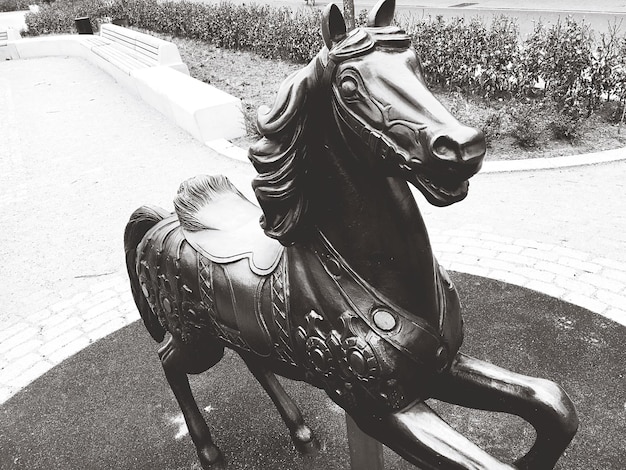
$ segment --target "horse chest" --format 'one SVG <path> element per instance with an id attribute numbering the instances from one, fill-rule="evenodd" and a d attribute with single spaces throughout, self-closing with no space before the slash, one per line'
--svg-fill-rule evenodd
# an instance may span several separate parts
<path id="1" fill-rule="evenodd" d="M 358 277 L 327 244 L 314 242 L 313 246 L 289 250 L 289 265 L 291 320 L 294 331 L 296 351 L 307 372 L 308 381 L 324 388 L 335 401 L 346 409 L 365 405 L 380 410 L 398 409 L 417 399 L 424 399 L 428 394 L 427 379 L 448 367 L 451 354 L 456 354 L 462 340 L 462 331 L 458 301 L 454 287 L 446 282 L 440 282 L 441 324 L 435 329 L 418 317 L 399 308 Z"/>

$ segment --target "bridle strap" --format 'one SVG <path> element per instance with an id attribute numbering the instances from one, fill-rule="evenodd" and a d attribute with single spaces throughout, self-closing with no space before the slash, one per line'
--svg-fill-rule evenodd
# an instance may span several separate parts
<path id="1" fill-rule="evenodd" d="M 339 123 L 343 128 L 347 128 L 363 142 L 372 153 L 375 158 L 379 158 L 383 160 L 389 160 L 393 157 L 400 158 L 394 144 L 381 132 L 371 127 L 364 122 L 344 105 L 342 101 L 336 96 L 336 93 L 333 89 L 333 97 L 332 101 L 333 111 Z"/>
<path id="2" fill-rule="evenodd" d="M 316 74 L 320 83 L 324 89 L 331 89 L 333 114 L 335 115 L 338 123 L 342 129 L 347 129 L 365 144 L 372 153 L 375 158 L 379 158 L 385 161 L 390 161 L 394 158 L 399 165 L 404 164 L 404 159 L 398 153 L 397 148 L 393 142 L 381 132 L 373 128 L 366 123 L 359 117 L 346 107 L 342 100 L 337 96 L 337 92 L 333 86 L 333 80 L 338 63 L 332 55 L 328 55 L 328 61 L 325 65 L 319 56 L 316 63 Z"/>

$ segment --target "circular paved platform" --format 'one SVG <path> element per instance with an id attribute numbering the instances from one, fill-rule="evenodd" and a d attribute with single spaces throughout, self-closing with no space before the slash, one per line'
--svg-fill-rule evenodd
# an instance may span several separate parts
<path id="1" fill-rule="evenodd" d="M 139 321 L 87 347 L 22 390 L 0 408 L 0 469 L 198 469 L 194 449 L 182 423 L 182 417 L 162 374 L 153 343 Z M 453 273 L 465 308 L 466 334 L 464 352 L 517 371 L 550 378 L 564 386 L 576 404 L 582 424 L 578 434 L 557 467 L 561 469 L 620 469 L 626 449 L 623 438 L 626 427 L 626 383 L 622 361 L 626 351 L 626 328 L 583 309 L 527 289 L 472 275 Z M 286 470 L 303 469 L 336 470 L 349 468 L 343 414 L 321 391 L 285 380 L 287 389 L 301 406 L 306 418 L 325 446 L 316 458 L 302 458 L 293 450 L 288 435 L 271 402 L 234 354 L 230 354 L 208 373 L 192 379 L 192 387 L 219 444 L 227 456 L 230 469 Z M 435 402 L 433 406 L 455 427 L 500 458 L 510 458 L 530 444 L 534 433 L 517 418 L 456 408 Z M 413 468 L 386 450 L 386 468 L 401 470 Z"/>

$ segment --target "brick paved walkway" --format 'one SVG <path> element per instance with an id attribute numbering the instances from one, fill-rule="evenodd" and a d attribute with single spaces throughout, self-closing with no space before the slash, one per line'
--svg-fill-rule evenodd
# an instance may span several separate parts
<path id="1" fill-rule="evenodd" d="M 130 213 L 142 203 L 157 204 L 169 209 L 179 183 L 187 177 L 201 173 L 226 173 L 248 197 L 253 198 L 248 184 L 254 172 L 248 164 L 228 159 L 204 147 L 115 84 L 111 78 L 78 59 L 52 58 L 0 63 L 0 208 L 4 217 L 0 237 L 2 307 L 0 317 L 0 404 L 55 365 L 93 342 L 139 318 L 131 298 L 125 272 L 122 245 L 123 229 Z M 480 174 L 472 180 L 469 197 L 463 202 L 445 209 L 431 207 L 418 195 L 438 258 L 449 269 L 500 279 L 570 301 L 626 325 L 626 213 L 624 204 L 626 161 L 599 165 L 529 172 Z"/>

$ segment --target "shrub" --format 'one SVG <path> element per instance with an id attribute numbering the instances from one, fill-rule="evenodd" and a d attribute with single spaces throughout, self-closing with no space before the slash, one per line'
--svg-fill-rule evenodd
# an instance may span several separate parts
<path id="1" fill-rule="evenodd" d="M 617 101 L 609 101 L 603 103 L 600 105 L 598 115 L 605 121 L 612 124 L 617 124 L 624 120 L 625 108 L 625 103 L 621 103 Z"/>
<path id="2" fill-rule="evenodd" d="M 582 120 L 563 115 L 558 115 L 549 123 L 549 127 L 555 139 L 562 140 L 572 143 L 579 139 L 582 133 Z"/>
<path id="3" fill-rule="evenodd" d="M 601 34 L 591 53 L 591 63 L 588 71 L 584 76 L 584 82 L 589 102 L 589 114 L 600 107 L 604 98 L 618 97 L 622 100 L 626 98 L 624 89 L 626 82 L 626 45 L 625 38 L 618 35 L 619 26 L 615 23 L 609 26 L 608 32 Z"/>
<path id="4" fill-rule="evenodd" d="M 520 57 L 519 34 L 517 25 L 513 19 L 502 17 L 496 18 L 488 29 L 477 17 L 467 21 L 461 17 L 447 21 L 439 16 L 434 19 L 416 20 L 409 16 L 400 19 L 399 24 L 412 35 L 414 46 L 422 58 L 425 74 L 429 82 L 449 90 L 456 90 L 489 98 L 514 95 L 519 91 Z"/>
<path id="5" fill-rule="evenodd" d="M 513 126 L 511 132 L 516 144 L 520 147 L 528 149 L 538 147 L 542 132 L 542 129 L 537 118 L 538 113 L 537 107 L 532 105 L 519 106 L 512 112 Z"/>
<path id="6" fill-rule="evenodd" d="M 7 12 L 23 10 L 27 10 L 29 5 L 34 2 L 27 0 L 0 0 L 0 12 Z"/>
<path id="7" fill-rule="evenodd" d="M 307 62 L 315 56 L 323 44 L 319 32 L 321 22 L 319 12 L 313 9 L 300 9 L 293 12 L 290 8 L 284 7 L 277 8 L 253 3 L 238 5 L 225 2 L 218 4 L 204 4 L 185 1 L 176 2 L 168 1 L 159 3 L 155 0 L 112 0 L 107 7 L 108 16 L 124 16 L 128 18 L 131 25 L 174 36 L 203 40 L 219 47 L 254 52 L 265 58 L 280 59 L 298 62 Z"/>
<path id="8" fill-rule="evenodd" d="M 483 96 L 488 98 L 509 97 L 518 93 L 520 89 L 522 66 L 520 55 L 521 51 L 519 44 L 519 31 L 516 20 L 502 16 L 493 20 L 487 39 L 484 68 L 477 78 L 480 92 Z"/>
<path id="9" fill-rule="evenodd" d="M 358 12 L 358 14 L 355 19 L 355 27 L 362 27 L 366 26 L 369 13 L 367 9 L 363 9 Z"/>
<path id="10" fill-rule="evenodd" d="M 53 3 L 40 5 L 39 13 L 30 12 L 25 15 L 25 22 L 27 26 L 26 34 L 31 35 L 72 33 L 76 32 L 74 21 L 76 17 L 89 17 L 94 31 L 98 30 L 107 7 L 105 0 L 83 0 L 79 2 L 74 2 L 70 0 L 58 0 Z"/>
<path id="11" fill-rule="evenodd" d="M 570 115 L 582 115 L 593 106 L 587 83 L 592 63 L 592 46 L 594 42 L 593 35 L 588 25 L 584 22 L 576 22 L 569 16 L 563 21 L 559 21 L 550 27 L 546 27 L 539 22 L 525 44 L 525 62 L 528 79 L 536 80 L 541 77 L 545 82 L 545 92 L 557 105 L 559 109 Z"/>
<path id="12" fill-rule="evenodd" d="M 481 127 L 485 135 L 487 145 L 491 146 L 495 140 L 496 140 L 502 135 L 503 129 L 503 123 L 504 117 L 502 112 L 498 111 L 499 112 L 494 112 L 488 115 L 485 120 Z"/>
<path id="13" fill-rule="evenodd" d="M 431 84 L 440 86 L 449 90 L 471 91 L 475 74 L 481 62 L 477 54 L 484 37 L 483 24 L 478 20 L 468 23 L 462 18 L 457 18 L 447 22 L 440 16 L 433 21 L 422 21 L 412 22 L 400 21 L 401 25 L 410 33 L 413 39 L 413 44 L 422 59 L 424 71 L 427 79 Z"/>

